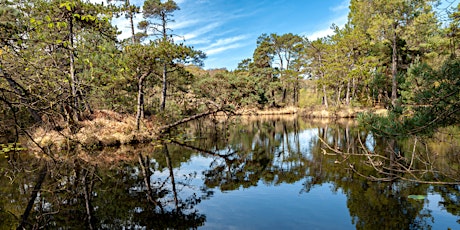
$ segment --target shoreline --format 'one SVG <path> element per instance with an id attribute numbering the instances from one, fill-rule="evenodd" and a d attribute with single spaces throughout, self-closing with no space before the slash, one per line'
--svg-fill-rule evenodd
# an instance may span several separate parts
<path id="1" fill-rule="evenodd" d="M 74 133 L 68 128 L 58 131 L 41 127 L 34 130 L 31 135 L 33 139 L 26 141 L 28 149 L 34 152 L 40 152 L 46 150 L 47 154 L 79 148 L 90 149 L 98 149 L 108 147 L 116 147 L 151 142 L 158 139 L 160 134 L 157 132 L 160 125 L 151 119 L 144 119 L 142 123 L 142 127 L 140 131 L 135 131 L 135 120 L 133 115 L 129 115 L 119 114 L 113 111 L 103 110 L 99 110 L 94 112 L 92 119 L 78 122 L 78 130 Z M 387 113 L 387 109 L 377 108 L 355 108 L 351 107 L 333 108 L 314 107 L 310 108 L 285 107 L 287 108 L 261 110 L 257 109 L 243 109 L 235 112 L 233 116 L 250 117 L 256 118 L 266 116 L 284 116 L 291 115 L 311 119 L 353 119 L 357 117 L 359 113 L 373 113 L 383 115 Z M 215 115 L 222 118 L 228 117 L 225 113 L 220 112 Z"/>
<path id="2" fill-rule="evenodd" d="M 309 118 L 328 118 L 332 119 L 343 118 L 355 118 L 361 113 L 372 113 L 384 116 L 388 114 L 388 110 L 383 108 L 377 107 L 350 107 L 346 106 L 342 107 L 333 107 L 327 108 L 320 106 L 304 108 L 293 107 L 289 107 L 277 109 L 267 109 L 263 110 L 257 109 L 244 109 L 236 111 L 234 115 L 241 116 L 250 116 L 273 115 L 298 115 L 302 117 Z"/>

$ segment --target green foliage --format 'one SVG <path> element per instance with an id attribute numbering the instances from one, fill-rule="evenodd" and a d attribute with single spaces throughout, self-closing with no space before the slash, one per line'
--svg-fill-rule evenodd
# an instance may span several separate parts
<path id="1" fill-rule="evenodd" d="M 317 94 L 313 92 L 309 89 L 301 89 L 299 97 L 299 102 L 298 106 L 301 108 L 306 108 L 310 107 L 317 106 L 321 105 L 321 99 Z"/>
<path id="2" fill-rule="evenodd" d="M 399 106 L 393 107 L 391 113 L 386 117 L 381 117 L 374 115 L 364 115 L 360 117 L 360 122 L 375 132 L 388 136 L 404 136 L 418 134 L 432 135 L 438 128 L 453 125 L 457 125 L 460 119 L 459 115 L 460 105 L 460 78 L 460 60 L 448 60 L 441 69 L 436 71 L 424 64 L 413 65 L 410 70 L 408 79 L 414 87 L 409 91 L 403 94 L 406 102 L 412 103 L 403 107 Z"/>
<path id="3" fill-rule="evenodd" d="M 332 26 L 334 33 L 330 36 L 310 41 L 304 37 L 290 33 L 280 34 L 262 34 L 256 41 L 256 47 L 251 58 L 243 60 L 235 71 L 204 70 L 200 69 L 189 71 L 188 63 L 201 67 L 205 54 L 188 46 L 174 42 L 167 24 L 173 21 L 173 13 L 180 8 L 174 1 L 149 0 L 144 3 L 142 13 L 145 19 L 138 24 L 138 34 L 133 32 L 131 41 L 116 41 L 117 31 L 109 22 L 112 17 L 124 13 L 134 30 L 132 19 L 141 10 L 127 0 L 122 0 L 120 4 L 103 5 L 84 1 L 1 0 L 0 15 L 0 84 L 2 108 L 15 108 L 6 114 L 5 120 L 12 120 L 13 116 L 20 116 L 20 125 L 31 121 L 40 122 L 44 114 L 59 117 L 67 117 L 64 108 L 69 105 L 80 114 L 85 110 L 108 109 L 131 114 L 137 110 L 143 115 L 143 106 L 147 107 L 146 113 L 177 118 L 207 109 L 210 101 L 236 108 L 247 107 L 281 107 L 291 105 L 304 107 L 322 104 L 326 106 L 357 105 L 383 105 L 392 109 L 392 114 L 381 125 L 375 116 L 364 121 L 389 133 L 410 134 L 420 129 L 428 130 L 457 123 L 458 89 L 456 56 L 459 52 L 458 7 L 453 12 L 446 28 L 439 25 L 429 0 L 412 2 L 403 0 L 351 1 L 349 19 L 344 27 Z M 397 101 L 392 97 L 396 91 Z"/>
<path id="4" fill-rule="evenodd" d="M 28 149 L 21 146 L 21 143 L 9 143 L 7 144 L 0 144 L 0 156 L 4 156 L 2 157 L 7 158 L 9 157 L 8 153 L 13 152 L 25 151 Z"/>

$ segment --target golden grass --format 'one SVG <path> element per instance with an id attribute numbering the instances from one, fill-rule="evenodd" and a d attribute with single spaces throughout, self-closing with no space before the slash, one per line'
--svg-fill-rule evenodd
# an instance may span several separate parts
<path id="1" fill-rule="evenodd" d="M 136 131 L 135 126 L 135 118 L 132 116 L 122 115 L 112 111 L 101 110 L 94 113 L 89 120 L 85 120 L 77 123 L 77 130 L 72 133 L 69 127 L 61 131 L 52 130 L 45 127 L 38 127 L 32 134 L 33 142 L 28 143 L 29 148 L 37 152 L 41 148 L 50 151 L 58 151 L 72 149 L 78 144 L 86 148 L 95 148 L 103 146 L 117 146 L 129 144 L 149 142 L 153 139 L 155 134 L 152 129 L 150 130 L 146 127 L 152 127 L 152 124 L 143 123 L 142 127 L 140 131 Z M 40 147 L 35 144 L 36 142 Z"/>
<path id="2" fill-rule="evenodd" d="M 357 117 L 358 114 L 367 111 L 367 109 L 360 108 L 354 107 L 336 107 L 326 108 L 322 106 L 318 106 L 316 107 L 306 108 L 302 110 L 301 114 L 305 117 L 316 118 L 353 118 Z"/>
<path id="3" fill-rule="evenodd" d="M 298 107 L 288 106 L 290 107 L 279 108 L 263 109 L 265 110 L 255 109 L 241 109 L 235 112 L 238 115 L 254 116 L 263 115 L 279 115 L 292 114 L 296 114 L 299 112 L 299 108 Z"/>

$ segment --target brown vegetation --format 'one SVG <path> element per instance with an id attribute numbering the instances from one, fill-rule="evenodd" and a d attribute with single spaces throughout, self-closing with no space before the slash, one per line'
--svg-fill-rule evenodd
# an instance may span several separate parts
<path id="1" fill-rule="evenodd" d="M 161 124 L 153 118 L 145 119 L 139 131 L 136 130 L 136 121 L 134 116 L 122 114 L 113 111 L 103 110 L 97 110 L 85 120 L 77 122 L 75 129 L 66 128 L 62 130 L 53 129 L 48 126 L 42 126 L 34 130 L 31 135 L 32 139 L 27 144 L 28 148 L 36 152 L 41 150 L 47 153 L 55 153 L 64 150 L 74 149 L 78 146 L 87 149 L 94 149 L 102 147 L 118 146 L 150 142 L 155 139 L 161 128 Z M 293 115 L 311 118 L 325 119 L 352 118 L 356 117 L 358 113 L 365 112 L 372 112 L 380 114 L 386 114 L 386 109 L 374 109 L 352 108 L 346 107 L 338 109 L 327 109 L 320 107 L 314 107 L 306 109 L 301 109 L 294 107 L 285 107 L 287 108 L 263 110 L 250 109 L 237 111 L 235 114 L 242 117 L 265 116 L 278 116 Z"/>
<path id="2" fill-rule="evenodd" d="M 80 145 L 86 148 L 95 148 L 107 146 L 118 146 L 122 145 L 148 142 L 154 139 L 155 134 L 154 129 L 154 121 L 146 119 L 141 130 L 136 132 L 136 126 L 135 117 L 130 115 L 123 115 L 112 111 L 100 110 L 95 112 L 86 120 L 80 121 L 76 124 L 77 128 L 74 130 L 67 128 L 59 131 L 45 126 L 40 127 L 34 130 L 31 135 L 32 139 L 28 144 L 29 148 L 36 151 L 43 150 L 49 153 L 64 150 L 74 149 L 76 145 Z"/>

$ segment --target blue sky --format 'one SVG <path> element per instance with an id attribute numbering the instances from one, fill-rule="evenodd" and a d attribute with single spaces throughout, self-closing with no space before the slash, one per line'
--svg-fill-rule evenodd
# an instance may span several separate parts
<path id="1" fill-rule="evenodd" d="M 181 9 L 174 13 L 174 21 L 169 26 L 178 37 L 175 38 L 176 42 L 182 42 L 206 53 L 208 57 L 204 62 L 204 69 L 220 68 L 235 69 L 240 61 L 247 58 L 252 58 L 252 54 L 256 46 L 256 40 L 263 33 L 275 33 L 279 34 L 290 33 L 306 36 L 313 39 L 331 34 L 330 26 L 334 23 L 340 26 L 345 24 L 347 19 L 349 0 L 175 0 Z M 114 20 L 114 22 L 123 33 L 120 38 L 129 37 L 128 21 L 123 17 Z M 132 1 L 137 5 L 142 5 L 144 1 Z M 142 20 L 142 16 L 138 15 L 136 21 Z"/>
<path id="2" fill-rule="evenodd" d="M 346 23 L 348 14 L 350 0 L 174 0 L 181 9 L 175 12 L 173 17 L 175 21 L 169 24 L 173 34 L 177 35 L 175 42 L 182 42 L 206 53 L 208 57 L 204 62 L 204 69 L 220 68 L 235 69 L 240 61 L 247 58 L 251 58 L 256 45 L 257 38 L 264 33 L 268 34 L 275 33 L 279 34 L 290 33 L 305 36 L 312 40 L 332 34 L 331 25 L 335 24 L 341 27 Z M 128 21 L 124 16 L 113 20 L 114 24 L 122 31 L 120 38 L 126 38 L 130 36 Z M 437 9 L 444 9 L 448 6 L 456 6 L 460 0 L 443 0 L 444 4 Z M 131 3 L 139 6 L 143 5 L 144 0 L 131 0 Z M 142 16 L 138 15 L 135 22 L 142 20 Z"/>

